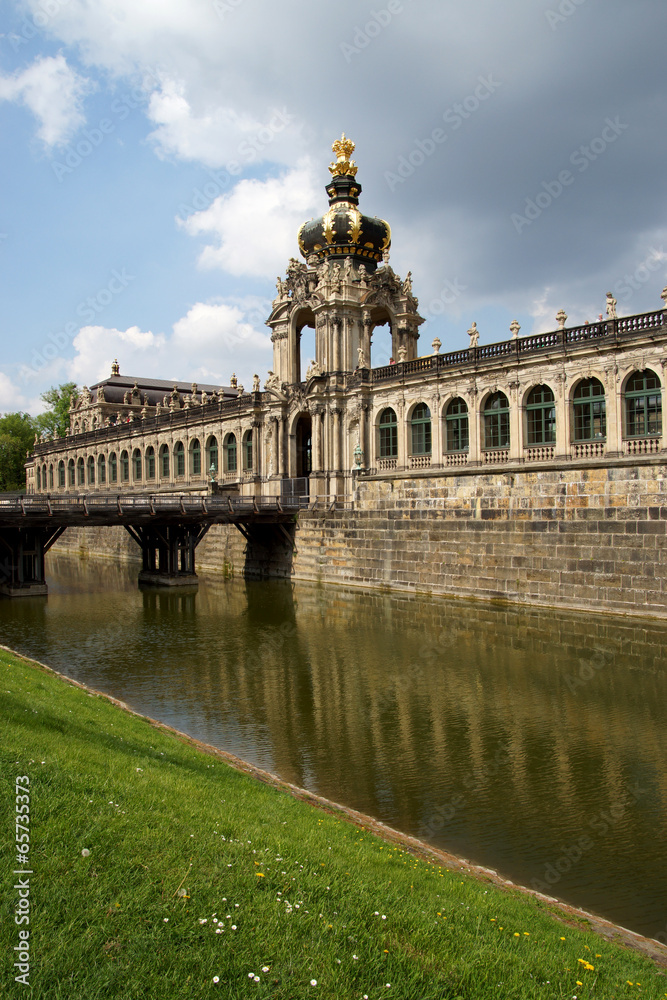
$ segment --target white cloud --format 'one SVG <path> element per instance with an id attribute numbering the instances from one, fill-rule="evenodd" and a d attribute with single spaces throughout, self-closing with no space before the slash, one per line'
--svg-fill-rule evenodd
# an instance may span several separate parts
<path id="1" fill-rule="evenodd" d="M 150 331 L 144 332 L 135 326 L 123 331 L 97 326 L 84 326 L 75 337 L 73 343 L 76 354 L 67 364 L 68 378 L 78 384 L 93 384 L 109 375 L 112 361 L 116 358 L 124 358 L 124 371 L 132 375 L 144 375 L 159 377 L 155 369 L 157 360 L 165 349 L 166 341 L 164 334 L 154 334 Z"/>
<path id="2" fill-rule="evenodd" d="M 20 102 L 27 106 L 40 123 L 37 134 L 48 148 L 66 143 L 85 122 L 83 99 L 94 88 L 90 80 L 81 76 L 69 66 L 64 56 L 60 54 L 55 57 L 45 57 L 37 60 L 25 70 L 10 76 L 0 77 L 0 100 Z"/>
<path id="3" fill-rule="evenodd" d="M 33 408 L 37 400 L 30 401 L 19 387 L 14 384 L 9 376 L 0 371 L 0 415 L 7 412 L 28 411 L 32 401 Z"/>
<path id="4" fill-rule="evenodd" d="M 296 234 L 303 221 L 320 209 L 323 198 L 318 192 L 313 170 L 308 161 L 303 161 L 298 167 L 279 178 L 264 180 L 241 180 L 230 194 L 220 196 L 205 210 L 196 213 L 180 223 L 190 235 L 212 235 L 217 243 L 206 246 L 200 256 L 200 266 L 207 268 L 219 268 L 235 276 L 244 275 L 271 278 L 284 271 L 287 261 L 297 251 Z"/>

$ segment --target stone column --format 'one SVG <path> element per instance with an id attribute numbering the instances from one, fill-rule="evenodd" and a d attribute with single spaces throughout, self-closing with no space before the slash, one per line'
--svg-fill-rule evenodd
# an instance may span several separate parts
<path id="1" fill-rule="evenodd" d="M 396 404 L 398 446 L 397 469 L 405 469 L 407 465 L 408 444 L 407 437 L 410 432 L 410 428 L 406 425 L 405 418 L 405 400 L 399 399 Z"/>
<path id="2" fill-rule="evenodd" d="M 365 308 L 362 313 L 363 328 L 362 341 L 362 348 L 369 367 L 372 367 L 371 356 L 371 311 Z"/>
<path id="3" fill-rule="evenodd" d="M 272 475 L 274 476 L 278 475 L 279 465 L 279 434 L 278 425 L 279 421 L 277 416 L 271 416 L 272 430 Z"/>
<path id="4" fill-rule="evenodd" d="M 605 454 L 611 458 L 622 452 L 622 429 L 621 425 L 622 413 L 622 401 L 614 370 L 611 368 L 606 370 L 604 380 L 606 407 L 606 439 Z"/>
<path id="5" fill-rule="evenodd" d="M 565 375 L 556 375 L 555 382 L 556 436 L 555 457 L 568 457 L 570 449 L 569 406 L 567 396 L 566 382 Z"/>
<path id="6" fill-rule="evenodd" d="M 252 472 L 255 477 L 261 474 L 260 438 L 260 420 L 256 419 L 252 421 L 252 444 L 253 448 L 252 461 Z"/>
<path id="7" fill-rule="evenodd" d="M 475 465 L 480 464 L 481 460 L 482 438 L 482 417 L 479 411 L 477 388 L 473 386 L 465 396 L 468 405 L 469 429 L 469 441 L 468 464 Z"/>
<path id="8" fill-rule="evenodd" d="M 519 391 L 520 387 L 518 381 L 514 381 L 509 383 L 510 423 L 510 442 L 509 455 L 511 460 L 519 460 L 523 458 L 522 445 L 522 414 L 520 404 L 520 396 Z"/>
<path id="9" fill-rule="evenodd" d="M 332 370 L 339 371 L 341 367 L 340 340 L 341 317 L 335 314 L 332 318 L 332 338 L 333 342 L 332 361 Z"/>
<path id="10" fill-rule="evenodd" d="M 332 444 L 333 458 L 332 464 L 333 468 L 332 471 L 336 472 L 340 471 L 340 438 L 341 416 L 341 407 L 331 407 L 332 421 L 332 432 L 333 440 Z"/>
<path id="11" fill-rule="evenodd" d="M 443 462 L 442 423 L 442 416 L 439 397 L 431 400 L 431 418 L 432 438 L 431 461 L 431 466 L 441 467 Z"/>
<path id="12" fill-rule="evenodd" d="M 359 405 L 359 442 L 363 453 L 362 464 L 362 468 L 367 468 L 371 465 L 369 449 L 367 447 L 367 417 L 369 406 L 367 402 L 361 402 Z"/>
<path id="13" fill-rule="evenodd" d="M 322 437 L 321 408 L 316 407 L 312 414 L 312 435 L 313 457 L 313 472 L 322 472 Z"/>

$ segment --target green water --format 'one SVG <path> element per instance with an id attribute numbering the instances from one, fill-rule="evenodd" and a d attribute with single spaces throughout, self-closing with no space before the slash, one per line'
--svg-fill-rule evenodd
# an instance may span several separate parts
<path id="1" fill-rule="evenodd" d="M 198 593 L 139 592 L 134 567 L 50 555 L 49 598 L 0 601 L 0 641 L 98 689 L 113 694 L 140 711 L 408 833 L 660 940 L 667 941 L 667 624 L 365 592 L 305 584 L 253 583 L 202 576 Z"/>

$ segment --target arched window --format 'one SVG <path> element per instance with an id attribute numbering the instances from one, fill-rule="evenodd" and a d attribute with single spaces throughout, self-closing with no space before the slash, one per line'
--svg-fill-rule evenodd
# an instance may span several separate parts
<path id="1" fill-rule="evenodd" d="M 231 433 L 226 436 L 224 444 L 225 458 L 225 472 L 235 472 L 237 468 L 237 444 L 235 435 Z"/>
<path id="2" fill-rule="evenodd" d="M 160 461 L 160 475 L 162 479 L 169 479 L 170 471 L 170 462 L 169 449 L 168 445 L 164 444 L 160 447 L 159 455 Z"/>
<path id="3" fill-rule="evenodd" d="M 54 484 L 54 469 L 52 463 L 49 467 L 49 488 L 53 490 Z"/>
<path id="4" fill-rule="evenodd" d="M 190 445 L 190 457 L 191 473 L 193 476 L 197 476 L 201 475 L 201 447 L 198 439 L 194 439 Z"/>
<path id="5" fill-rule="evenodd" d="M 47 467 L 45 462 L 42 467 L 42 485 L 43 489 L 47 490 Z"/>
<path id="6" fill-rule="evenodd" d="M 39 465 L 37 465 L 36 468 L 36 487 L 38 491 L 41 490 L 41 471 Z"/>
<path id="7" fill-rule="evenodd" d="M 100 454 L 98 457 L 98 484 L 103 486 L 106 482 L 106 460 L 104 455 Z"/>
<path id="8" fill-rule="evenodd" d="M 546 385 L 539 385 L 534 387 L 528 395 L 526 403 L 527 425 L 527 441 L 528 445 L 554 444 L 556 440 L 555 398 L 551 389 Z"/>
<path id="9" fill-rule="evenodd" d="M 95 481 L 95 460 L 92 455 L 88 457 L 87 468 L 88 466 L 88 485 L 94 485 Z"/>
<path id="10" fill-rule="evenodd" d="M 460 397 L 456 397 L 449 403 L 446 413 L 446 452 L 463 452 L 469 449 L 469 420 L 467 403 Z"/>
<path id="11" fill-rule="evenodd" d="M 252 430 L 247 430 L 244 434 L 242 444 L 242 449 L 243 467 L 244 471 L 252 471 L 253 465 L 253 434 Z"/>
<path id="12" fill-rule="evenodd" d="M 146 480 L 154 480 L 155 478 L 156 467 L 155 462 L 155 452 L 153 446 L 148 446 L 145 455 L 145 464 Z"/>
<path id="13" fill-rule="evenodd" d="M 206 469 L 207 473 L 218 472 L 218 444 L 216 436 L 210 436 L 206 445 Z"/>
<path id="14" fill-rule="evenodd" d="M 175 446 L 174 450 L 175 466 L 175 474 L 177 477 L 181 477 L 185 476 L 185 451 L 183 443 L 180 440 Z"/>
<path id="15" fill-rule="evenodd" d="M 642 372 L 636 372 L 628 380 L 625 391 L 626 437 L 644 437 L 661 434 L 662 430 L 661 405 L 661 385 L 658 376 L 651 370 L 647 369 Z"/>
<path id="16" fill-rule="evenodd" d="M 431 455 L 431 416 L 429 407 L 424 403 L 419 403 L 413 410 L 411 421 L 411 454 L 416 456 L 419 455 Z"/>
<path id="17" fill-rule="evenodd" d="M 58 465 L 58 484 L 59 488 L 64 488 L 66 484 L 65 464 L 63 460 L 61 460 Z"/>
<path id="18" fill-rule="evenodd" d="M 123 450 L 120 457 L 121 477 L 121 482 L 125 483 L 129 482 L 129 455 L 127 450 Z"/>
<path id="19" fill-rule="evenodd" d="M 510 420 L 508 400 L 504 393 L 498 391 L 489 396 L 484 406 L 484 446 L 485 450 L 508 447 L 510 442 Z"/>
<path id="20" fill-rule="evenodd" d="M 573 397 L 574 419 L 574 441 L 600 440 L 606 438 L 606 415 L 604 389 L 601 382 L 596 378 L 591 378 L 581 381 L 576 387 Z"/>
<path id="21" fill-rule="evenodd" d="M 68 460 L 68 486 L 75 486 L 75 464 L 73 459 Z"/>
<path id="22" fill-rule="evenodd" d="M 133 480 L 139 483 L 142 479 L 142 457 L 141 452 L 137 447 L 133 452 L 132 458 L 133 474 Z"/>
<path id="23" fill-rule="evenodd" d="M 398 455 L 398 429 L 396 413 L 390 406 L 381 413 L 379 420 L 379 458 L 396 458 Z"/>
<path id="24" fill-rule="evenodd" d="M 117 457 L 114 451 L 109 456 L 108 464 L 109 470 L 109 482 L 115 484 L 117 481 Z"/>
<path id="25" fill-rule="evenodd" d="M 85 484 L 85 466 L 83 457 L 80 457 L 77 462 L 77 485 L 81 486 Z"/>

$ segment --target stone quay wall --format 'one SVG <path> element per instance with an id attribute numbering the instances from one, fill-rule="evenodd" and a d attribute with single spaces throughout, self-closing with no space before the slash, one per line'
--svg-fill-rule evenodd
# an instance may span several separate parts
<path id="1" fill-rule="evenodd" d="M 218 526 L 211 529 L 197 550 L 197 569 L 225 573 L 282 576 L 305 580 L 568 608 L 667 618 L 667 462 L 656 459 L 638 464 L 620 460 L 616 464 L 495 472 L 480 472 L 363 479 L 357 486 L 353 508 L 303 511 L 299 514 L 292 550 L 281 540 L 248 550 L 244 539 L 235 527 Z M 127 534 L 118 542 L 118 529 L 68 529 L 56 549 L 83 550 L 128 558 L 139 551 Z"/>

